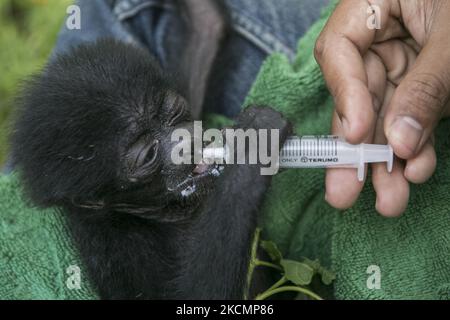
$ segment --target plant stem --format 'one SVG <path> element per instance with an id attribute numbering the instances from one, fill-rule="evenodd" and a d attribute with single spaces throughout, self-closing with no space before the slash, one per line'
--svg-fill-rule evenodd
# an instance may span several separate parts
<path id="1" fill-rule="evenodd" d="M 307 289 L 302 287 L 292 286 L 286 286 L 282 287 L 276 288 L 272 290 L 268 290 L 265 292 L 259 295 L 254 299 L 257 300 L 264 300 L 271 296 L 276 294 L 278 293 L 291 291 L 298 292 L 305 294 L 316 300 L 323 300 L 322 298 L 314 293 Z"/>
<path id="2" fill-rule="evenodd" d="M 244 292 L 244 300 L 248 300 L 248 297 L 254 270 L 257 264 L 257 249 L 258 247 L 261 230 L 260 228 L 257 228 L 254 235 L 253 240 L 249 265 L 247 276 L 247 280 L 246 289 Z"/>
<path id="3" fill-rule="evenodd" d="M 266 292 L 271 291 L 279 287 L 288 281 L 284 275 L 283 277 L 281 277 L 279 281 L 278 281 L 268 289 L 264 292 L 261 294 L 264 294 Z"/>
<path id="4" fill-rule="evenodd" d="M 273 268 L 280 271 L 283 271 L 283 269 L 279 266 L 275 264 L 266 261 L 262 261 L 257 259 L 255 261 L 255 266 L 263 266 Z"/>

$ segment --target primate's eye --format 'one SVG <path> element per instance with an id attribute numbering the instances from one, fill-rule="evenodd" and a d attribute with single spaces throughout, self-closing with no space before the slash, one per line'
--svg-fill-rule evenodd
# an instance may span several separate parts
<path id="1" fill-rule="evenodd" d="M 183 98 L 178 95 L 174 96 L 176 97 L 170 97 L 169 100 L 171 102 L 170 112 L 169 110 L 168 125 L 170 126 L 174 126 L 184 118 L 186 109 L 186 102 Z"/>
<path id="2" fill-rule="evenodd" d="M 158 140 L 154 140 L 151 144 L 144 146 L 139 153 L 136 159 L 136 167 L 140 167 L 144 165 L 150 165 L 156 162 L 159 146 L 159 142 Z"/>
<path id="3" fill-rule="evenodd" d="M 139 140 L 134 143 L 129 149 L 126 156 L 127 166 L 129 171 L 134 172 L 142 168 L 143 167 L 147 168 L 151 166 L 156 163 L 158 156 L 159 144 L 158 140 L 149 141 L 143 135 Z"/>

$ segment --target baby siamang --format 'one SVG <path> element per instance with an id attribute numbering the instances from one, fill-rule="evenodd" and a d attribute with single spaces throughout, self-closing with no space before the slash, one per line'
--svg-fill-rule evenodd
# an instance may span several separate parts
<path id="1" fill-rule="evenodd" d="M 68 227 L 79 250 L 89 278 L 103 299 L 241 299 L 245 291 L 250 247 L 256 224 L 258 211 L 271 177 L 260 175 L 260 165 L 243 165 L 227 166 L 218 177 L 210 173 L 214 166 L 174 165 L 169 158 L 173 144 L 170 138 L 172 131 L 183 127 L 192 130 L 191 119 L 198 117 L 207 85 L 208 75 L 226 29 L 212 1 L 186 0 L 181 7 L 190 19 L 190 29 L 196 34 L 190 37 L 180 63 L 179 77 L 169 75 L 148 51 L 137 46 L 106 39 L 84 44 L 51 59 L 42 72 L 28 81 L 19 100 L 19 111 L 12 137 L 13 159 L 22 180 L 25 192 L 33 203 L 41 207 L 55 207 L 67 216 Z M 267 107 L 251 107 L 237 116 L 237 128 L 280 129 L 280 145 L 289 132 L 289 125 L 278 113 Z M 181 193 L 181 189 L 192 184 L 196 184 L 196 191 L 188 195 Z M 210 14 L 195 7 L 200 3 Z"/>

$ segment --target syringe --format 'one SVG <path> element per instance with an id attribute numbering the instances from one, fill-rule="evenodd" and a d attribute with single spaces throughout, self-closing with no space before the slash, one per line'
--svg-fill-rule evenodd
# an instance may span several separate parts
<path id="1" fill-rule="evenodd" d="M 365 172 L 365 164 L 370 163 L 375 163 L 386 162 L 388 172 L 392 172 L 393 160 L 393 151 L 390 145 L 363 144 L 353 145 L 348 143 L 341 138 L 336 136 L 304 136 L 300 137 L 292 136 L 287 139 L 280 152 L 279 163 L 279 168 L 357 168 L 358 181 L 363 181 Z M 203 149 L 203 157 L 210 159 L 226 159 L 226 150 L 223 148 L 207 148 Z"/>

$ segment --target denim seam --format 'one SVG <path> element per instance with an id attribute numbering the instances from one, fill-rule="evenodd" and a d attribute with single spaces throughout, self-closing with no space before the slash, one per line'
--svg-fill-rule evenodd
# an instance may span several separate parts
<path id="1" fill-rule="evenodd" d="M 250 17 L 240 14 L 233 10 L 231 11 L 232 28 L 241 36 L 245 38 L 265 53 L 270 54 L 277 52 L 285 53 L 291 61 L 295 58 L 295 51 L 281 41 L 265 27 L 261 24 L 253 21 Z M 115 6 L 113 10 L 114 13 L 120 21 L 124 20 L 138 14 L 141 10 L 154 7 L 170 10 L 174 8 L 172 4 L 164 3 L 159 0 L 143 0 L 137 3 L 131 3 L 131 0 L 120 0 Z"/>
<path id="2" fill-rule="evenodd" d="M 271 54 L 275 52 L 280 52 L 286 54 L 291 61 L 295 58 L 295 51 L 293 50 L 282 42 L 272 33 L 263 29 L 266 29 L 260 24 L 255 22 L 250 18 L 244 15 L 233 12 L 231 16 L 233 21 L 233 29 L 237 32 L 262 50 L 267 54 Z"/>
<path id="3" fill-rule="evenodd" d="M 115 6 L 113 10 L 114 13 L 120 21 L 122 21 L 133 16 L 137 15 L 141 10 L 154 7 L 163 9 L 167 9 L 169 10 L 175 8 L 170 4 L 160 2 L 162 1 L 154 0 L 144 1 L 140 3 L 135 4 L 131 4 L 129 0 L 125 0 L 118 2 Z"/>

